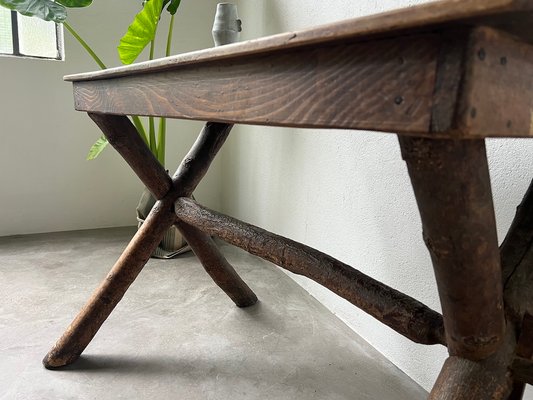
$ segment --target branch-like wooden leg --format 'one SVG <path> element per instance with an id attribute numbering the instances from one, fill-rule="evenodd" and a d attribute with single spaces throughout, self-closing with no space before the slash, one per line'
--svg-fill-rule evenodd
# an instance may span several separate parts
<path id="1" fill-rule="evenodd" d="M 95 335 L 101 326 L 121 299 L 126 291 L 136 278 L 146 263 L 153 251 L 160 242 L 165 232 L 175 221 L 175 216 L 171 204 L 158 202 L 144 223 L 100 286 L 93 294 L 91 298 L 52 349 L 43 360 L 44 367 L 51 369 L 61 367 L 76 361 Z"/>
<path id="2" fill-rule="evenodd" d="M 453 356 L 446 360 L 437 380 L 429 396 L 429 400 L 503 400 L 507 399 L 512 389 L 512 383 L 505 365 L 500 363 L 496 363 L 490 359 L 489 362 L 477 362 Z"/>
<path id="3" fill-rule="evenodd" d="M 400 142 L 403 156 L 407 164 L 422 221 L 424 238 L 433 262 L 443 313 L 447 343 L 450 354 L 473 360 L 480 360 L 492 354 L 499 348 L 504 333 L 503 290 L 500 262 L 489 174 L 484 144 L 484 140 L 439 140 L 401 137 Z"/>
<path id="4" fill-rule="evenodd" d="M 108 139 L 110 143 L 122 156 L 145 185 L 158 200 L 165 197 L 173 201 L 182 196 L 191 196 L 196 187 L 207 172 L 209 167 L 230 133 L 233 125 L 209 122 L 205 125 L 191 149 L 178 168 L 172 180 L 138 135 L 136 129 L 127 117 L 123 116 L 96 114 L 89 113 L 90 118 L 97 124 Z M 207 246 L 208 238 L 203 237 L 201 241 L 192 233 L 184 236 L 191 246 L 205 269 L 213 279 L 217 285 L 221 287 L 240 308 L 254 304 L 258 298 L 236 273 L 213 243 Z M 196 239 L 196 245 L 190 244 L 189 239 Z M 204 250 L 209 254 L 202 255 Z"/>
<path id="5" fill-rule="evenodd" d="M 89 117 L 95 122 L 105 135 L 109 142 L 130 166 L 143 183 L 158 200 L 162 199 L 170 190 L 172 186 L 171 178 L 140 137 L 135 127 L 127 117 L 123 116 L 102 114 L 88 113 Z"/>
<path id="6" fill-rule="evenodd" d="M 229 243 L 245 250 L 292 272 L 308 277 L 344 298 L 401 334 L 416 342 L 424 344 L 445 344 L 442 317 L 436 312 L 414 299 L 388 286 L 369 277 L 357 270 L 319 251 L 294 241 L 266 231 L 262 229 L 208 209 L 187 198 L 179 198 L 175 206 L 178 219 L 201 230 L 207 234 L 217 236 Z"/>
<path id="7" fill-rule="evenodd" d="M 178 227 L 207 272 L 218 286 L 232 299 L 237 306 L 242 307 L 251 306 L 257 302 L 257 297 L 253 292 L 239 276 L 225 258 L 209 236 L 191 226 L 185 224 L 177 223 Z M 207 172 L 211 163 L 229 135 L 233 125 L 227 124 L 207 122 L 191 149 L 175 173 L 173 179 L 175 190 L 180 197 L 189 197 Z"/>
<path id="8" fill-rule="evenodd" d="M 229 135 L 233 126 L 234 125 L 221 123 L 207 122 L 188 153 L 183 160 L 173 176 L 173 180 L 174 186 L 179 193 L 174 201 L 179 197 L 190 197 L 203 177 L 207 172 L 209 167 Z"/>
<path id="9" fill-rule="evenodd" d="M 180 221 L 175 224 L 182 233 L 187 242 L 195 253 L 208 273 L 217 284 L 234 302 L 239 307 L 247 307 L 257 303 L 257 298 L 254 293 L 239 276 L 223 256 L 210 236 L 206 234 L 194 227 Z"/>

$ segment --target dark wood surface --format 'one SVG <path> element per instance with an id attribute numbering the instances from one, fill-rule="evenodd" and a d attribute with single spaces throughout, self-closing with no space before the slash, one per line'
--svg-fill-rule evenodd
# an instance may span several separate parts
<path id="1" fill-rule="evenodd" d="M 442 307 L 448 348 L 451 355 L 456 355 L 473 360 L 483 359 L 494 353 L 500 346 L 504 331 L 503 289 L 496 226 L 484 140 L 437 140 L 401 137 L 400 142 L 403 157 L 406 163 L 422 220 L 423 237 L 432 259 Z"/>
<path id="2" fill-rule="evenodd" d="M 454 26 L 490 25 L 509 31 L 528 40 L 533 38 L 533 34 L 530 28 L 533 18 L 533 2 L 529 0 L 444 0 L 363 17 L 350 19 L 300 31 L 290 32 L 239 43 L 189 53 L 137 64 L 100 71 L 66 76 L 65 80 L 72 81 L 90 80 L 128 75 L 133 73 L 171 69 L 179 65 L 194 64 L 205 61 L 217 61 L 228 58 L 233 58 L 292 49 L 298 47 L 316 47 L 341 42 L 363 41 L 378 36 L 395 36 L 409 32 L 432 31 L 439 28 Z"/>
<path id="3" fill-rule="evenodd" d="M 244 56 L 237 53 L 220 60 L 199 57 L 197 62 L 171 63 L 166 59 L 167 68 L 155 68 L 151 63 L 122 73 L 100 74 L 74 81 L 75 106 L 80 111 L 124 115 L 146 115 L 236 123 L 313 128 L 361 129 L 438 138 L 532 137 L 533 77 L 525 72 L 533 69 L 533 51 L 531 45 L 504 32 L 485 27 L 467 28 L 459 27 L 428 33 L 408 33 L 390 38 L 376 38 L 362 42 L 324 43 L 316 47 L 281 47 L 273 51 Z"/>
<path id="4" fill-rule="evenodd" d="M 158 201 L 145 221 L 106 277 L 92 295 L 89 300 L 43 360 L 43 365 L 49 369 L 56 369 L 70 364 L 76 361 L 94 337 L 102 325 L 111 313 L 140 273 L 153 252 L 161 241 L 165 232 L 176 220 L 170 204 L 168 202 Z"/>
<path id="5" fill-rule="evenodd" d="M 533 48 L 531 44 L 520 41 L 506 33 L 490 28 L 482 28 L 473 31 L 468 43 L 465 64 L 461 97 L 458 105 L 457 126 L 458 136 L 484 137 L 491 136 L 533 136 Z"/>
<path id="6" fill-rule="evenodd" d="M 328 255 L 302 244 L 206 208 L 187 198 L 181 198 L 174 204 L 178 220 L 194 226 L 207 234 L 215 236 L 252 254 L 260 257 L 294 273 L 305 276 L 317 282 L 350 302 L 401 334 L 417 343 L 428 344 L 445 344 L 442 316 L 418 301 L 372 278 Z"/>
<path id="7" fill-rule="evenodd" d="M 412 133 L 425 133 L 429 131 L 436 61 L 440 37 L 430 34 L 368 42 L 317 48 L 295 49 L 285 52 L 186 66 L 171 70 L 145 74 L 136 74 L 110 79 L 76 82 L 74 88 L 76 110 L 116 114 L 152 115 L 226 122 L 237 121 L 241 123 L 307 127 L 340 128 L 353 128 Z"/>

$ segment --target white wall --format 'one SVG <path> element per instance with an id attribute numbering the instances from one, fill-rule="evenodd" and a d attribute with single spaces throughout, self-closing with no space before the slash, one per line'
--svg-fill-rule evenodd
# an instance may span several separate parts
<path id="1" fill-rule="evenodd" d="M 224 169 L 223 212 L 315 247 L 416 298 L 440 312 L 430 260 L 422 241 L 421 224 L 406 169 L 401 157 L 395 135 L 359 132 L 286 129 L 242 126 L 232 135 L 224 153 Z M 402 0 L 334 0 L 326 2 L 315 0 L 245 0 L 238 3 L 244 27 L 244 39 L 292 30 L 423 2 Z M 410 342 L 328 291 L 304 278 L 294 278 L 368 341 L 424 387 L 430 389 L 446 356 L 444 348 L 438 346 L 424 347 Z M 533 141 L 517 140 L 488 141 L 488 146 L 500 239 L 504 236 L 519 201 L 532 177 L 533 167 Z"/>
<path id="2" fill-rule="evenodd" d="M 62 81 L 62 75 L 98 69 L 93 62 L 73 38 L 65 30 L 66 48 L 66 62 L 60 62 L 0 57 L 0 236 L 29 233 L 130 225 L 136 224 L 135 209 L 142 187 L 137 178 L 121 158 L 110 147 L 95 161 L 84 161 L 88 150 L 100 134 L 96 127 L 84 113 L 74 111 L 71 84 Z M 89 9 L 71 10 L 69 21 L 94 48 L 108 66 L 120 65 L 116 51 L 119 39 L 140 7 L 141 1 L 107 0 L 95 2 Z M 176 18 L 173 49 L 175 53 L 212 46 L 211 29 L 216 1 L 184 1 Z M 171 121 L 169 125 L 167 166 L 172 170 L 190 146 L 202 124 L 198 123 Z M 214 167 L 198 191 L 197 198 L 216 207 L 219 203 L 219 169 Z M 160 37 L 167 37 L 163 27 Z"/>

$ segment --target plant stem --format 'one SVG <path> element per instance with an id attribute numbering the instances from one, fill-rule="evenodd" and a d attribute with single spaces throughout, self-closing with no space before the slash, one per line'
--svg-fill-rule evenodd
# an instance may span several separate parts
<path id="1" fill-rule="evenodd" d="M 102 69 L 107 69 L 106 65 L 105 65 L 92 49 L 81 37 L 67 22 L 62 22 L 65 27 L 74 37 L 82 46 L 99 66 Z"/>
<path id="2" fill-rule="evenodd" d="M 153 39 L 150 43 L 150 47 L 149 60 L 153 60 L 154 58 L 155 41 Z"/>
<path id="3" fill-rule="evenodd" d="M 157 158 L 161 164 L 161 165 L 165 166 L 165 153 L 166 131 L 166 120 L 165 118 L 161 118 L 159 123 L 158 144 Z"/>
<path id="4" fill-rule="evenodd" d="M 138 116 L 131 116 L 131 118 L 139 134 L 145 143 L 145 144 L 149 145 L 145 130 L 143 125 L 142 122 Z"/>
<path id="5" fill-rule="evenodd" d="M 157 147 L 155 131 L 154 117 L 149 117 L 149 145 L 150 149 L 155 156 L 157 157 L 158 154 Z M 149 60 L 153 60 L 154 56 L 155 42 L 153 39 L 150 43 L 150 45 Z"/>
<path id="6" fill-rule="evenodd" d="M 155 130 L 154 117 L 149 117 L 149 147 L 153 154 L 157 157 L 157 148 Z"/>
<path id="7" fill-rule="evenodd" d="M 167 39 L 166 50 L 165 55 L 166 57 L 170 56 L 171 52 L 172 37 L 173 31 L 174 19 L 175 15 L 171 15 Z"/>
<path id="8" fill-rule="evenodd" d="M 165 165 L 166 147 L 166 118 L 161 118 L 159 122 L 158 142 L 157 151 L 157 157 L 160 162 L 163 166 Z M 173 33 L 174 17 L 173 13 L 170 20 L 167 38 L 166 48 L 165 55 L 166 57 L 170 56 L 171 52 L 172 37 Z"/>

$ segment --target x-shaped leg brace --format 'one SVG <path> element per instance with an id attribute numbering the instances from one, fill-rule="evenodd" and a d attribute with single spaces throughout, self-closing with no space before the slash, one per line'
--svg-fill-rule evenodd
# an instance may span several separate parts
<path id="1" fill-rule="evenodd" d="M 109 142 L 122 156 L 154 196 L 158 200 L 144 223 L 135 235 L 106 278 L 52 349 L 43 360 L 44 367 L 52 369 L 64 366 L 76 361 L 141 271 L 169 227 L 176 223 L 176 215 L 174 211 L 174 203 L 178 198 L 190 196 L 206 173 L 211 163 L 228 136 L 233 125 L 214 123 L 207 123 L 190 151 L 172 178 L 166 172 L 139 136 L 135 128 L 126 116 L 88 114 L 105 134 Z M 222 290 L 241 308 L 255 304 L 257 297 L 242 280 L 220 252 L 210 236 L 191 226 L 181 223 L 178 227 L 208 273 Z"/>

